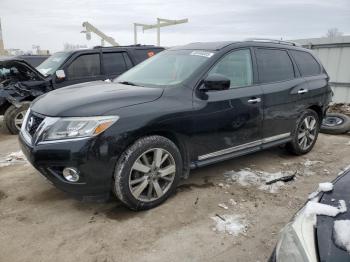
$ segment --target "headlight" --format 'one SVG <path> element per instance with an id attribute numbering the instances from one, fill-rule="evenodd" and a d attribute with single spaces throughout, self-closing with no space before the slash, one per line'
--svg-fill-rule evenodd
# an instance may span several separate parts
<path id="1" fill-rule="evenodd" d="M 46 130 L 44 131 L 42 140 L 47 141 L 54 140 L 69 139 L 89 137 L 95 136 L 103 132 L 120 118 L 117 116 L 101 116 L 97 117 L 72 117 L 60 118 Z"/>
<path id="2" fill-rule="evenodd" d="M 316 216 L 306 216 L 304 213 L 305 208 L 303 208 L 296 216 L 293 221 L 288 224 L 282 231 L 276 249 L 276 262 L 317 262 L 314 227 Z"/>

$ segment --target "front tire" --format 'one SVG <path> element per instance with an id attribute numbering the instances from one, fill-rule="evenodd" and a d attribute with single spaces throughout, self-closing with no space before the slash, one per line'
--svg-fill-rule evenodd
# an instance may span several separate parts
<path id="1" fill-rule="evenodd" d="M 175 144 L 167 138 L 160 136 L 148 136 L 138 140 L 124 152 L 118 161 L 115 172 L 114 190 L 118 198 L 129 208 L 133 210 L 145 210 L 153 208 L 164 202 L 175 190 L 180 179 L 182 170 L 182 159 L 179 150 Z"/>
<path id="2" fill-rule="evenodd" d="M 5 111 L 4 117 L 4 121 L 7 128 L 11 134 L 18 134 L 21 128 L 26 113 L 30 106 L 31 102 L 25 101 L 27 102 L 21 102 L 19 107 L 12 105 Z"/>
<path id="3" fill-rule="evenodd" d="M 296 155 L 300 155 L 305 154 L 311 151 L 315 144 L 317 139 L 320 127 L 320 122 L 318 114 L 314 111 L 308 108 L 300 117 L 296 123 L 296 127 L 293 133 L 292 141 L 287 144 L 286 147 L 288 151 Z"/>

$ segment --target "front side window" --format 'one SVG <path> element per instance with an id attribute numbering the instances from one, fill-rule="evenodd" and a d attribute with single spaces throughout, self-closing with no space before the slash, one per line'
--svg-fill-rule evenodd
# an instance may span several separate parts
<path id="1" fill-rule="evenodd" d="M 292 62 L 287 52 L 283 50 L 273 49 L 262 49 L 260 48 L 256 50 L 256 54 L 259 74 L 259 78 L 261 83 L 265 83 L 290 80 L 294 78 L 294 70 Z"/>
<path id="2" fill-rule="evenodd" d="M 39 72 L 45 76 L 51 75 L 57 71 L 55 70 L 58 70 L 68 57 L 71 54 L 68 52 L 59 52 L 55 53 L 49 57 L 38 66 L 36 68 Z"/>
<path id="3" fill-rule="evenodd" d="M 89 54 L 85 55 L 82 55 L 78 57 L 68 66 L 67 70 L 68 78 L 71 80 L 84 78 L 96 76 L 100 75 L 100 61 L 99 54 Z"/>
<path id="4" fill-rule="evenodd" d="M 311 54 L 301 51 L 291 51 L 291 53 L 301 72 L 302 77 L 303 76 L 311 76 L 320 74 L 321 69 L 319 64 L 318 63 Z"/>
<path id="5" fill-rule="evenodd" d="M 220 74 L 230 79 L 230 88 L 248 86 L 252 85 L 253 81 L 252 63 L 251 59 L 251 55 L 249 50 L 237 50 L 239 51 L 234 51 L 230 53 L 220 60 L 210 71 L 208 75 L 215 74 Z"/>
<path id="6" fill-rule="evenodd" d="M 120 82 L 128 82 L 137 85 L 152 87 L 163 86 L 169 86 L 179 84 L 191 76 L 192 73 L 214 55 L 214 52 L 210 51 L 184 50 L 168 50 L 153 56 L 129 70 L 113 81 Z"/>
<path id="7" fill-rule="evenodd" d="M 111 52 L 109 53 L 103 53 L 103 61 L 105 74 L 110 75 L 115 75 L 120 74 L 126 71 L 127 70 L 126 63 L 125 64 L 123 53 L 119 52 Z"/>

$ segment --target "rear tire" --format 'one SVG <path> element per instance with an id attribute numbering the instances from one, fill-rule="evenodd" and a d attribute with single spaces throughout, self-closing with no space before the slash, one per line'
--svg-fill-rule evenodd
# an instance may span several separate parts
<path id="1" fill-rule="evenodd" d="M 11 134 L 18 134 L 20 130 L 22 124 L 26 113 L 30 106 L 31 102 L 25 101 L 26 102 L 21 102 L 19 107 L 12 105 L 5 111 L 4 117 L 4 121 L 7 128 Z"/>
<path id="2" fill-rule="evenodd" d="M 292 141 L 286 144 L 286 149 L 290 152 L 296 155 L 300 155 L 305 154 L 311 151 L 315 144 L 317 139 L 320 127 L 320 123 L 318 114 L 314 111 L 308 108 L 300 117 L 297 122 L 294 130 L 292 136 Z"/>
<path id="3" fill-rule="evenodd" d="M 182 170 L 182 158 L 179 150 L 175 144 L 167 138 L 160 136 L 148 136 L 138 140 L 123 153 L 117 163 L 115 173 L 114 190 L 118 198 L 129 208 L 133 210 L 145 210 L 153 208 L 164 202 L 175 190 L 180 179 Z"/>

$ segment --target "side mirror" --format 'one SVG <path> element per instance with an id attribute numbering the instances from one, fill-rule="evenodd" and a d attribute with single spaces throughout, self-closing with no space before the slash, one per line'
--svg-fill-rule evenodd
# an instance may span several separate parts
<path id="1" fill-rule="evenodd" d="M 66 76 L 64 70 L 57 70 L 55 73 L 56 77 L 56 81 L 59 82 L 61 82 L 65 80 Z"/>
<path id="2" fill-rule="evenodd" d="M 204 81 L 204 87 L 200 89 L 202 90 L 205 91 L 217 91 L 226 90 L 230 88 L 230 79 L 220 74 L 211 74 L 213 75 L 209 75 Z"/>

